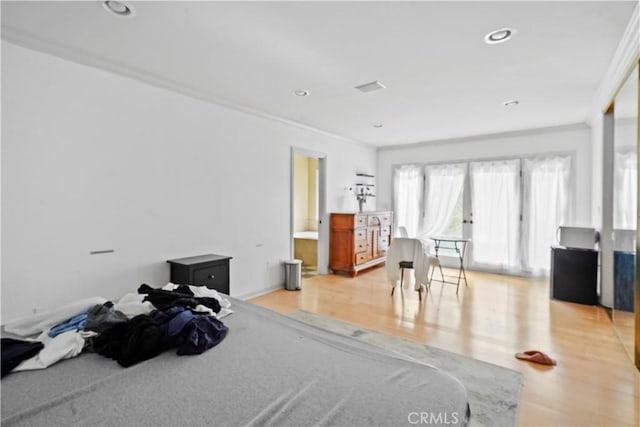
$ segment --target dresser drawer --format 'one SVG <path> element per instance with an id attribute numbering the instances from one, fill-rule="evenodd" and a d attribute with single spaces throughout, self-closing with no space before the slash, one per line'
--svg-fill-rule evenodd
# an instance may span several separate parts
<path id="1" fill-rule="evenodd" d="M 364 253 L 359 253 L 355 255 L 355 263 L 356 265 L 365 263 L 366 262 L 370 260 L 371 258 L 370 254 L 367 252 L 362 252 Z"/>
<path id="2" fill-rule="evenodd" d="M 383 233 L 380 237 L 380 246 L 384 248 L 387 248 L 389 245 L 389 236 L 384 234 Z"/>
<path id="3" fill-rule="evenodd" d="M 365 240 L 355 241 L 355 252 L 358 253 L 365 252 L 368 250 L 369 246 L 367 241 Z"/>
<path id="4" fill-rule="evenodd" d="M 390 226 L 383 226 L 385 227 L 381 227 L 381 235 L 385 236 L 389 236 L 391 234 L 390 230 Z"/>
<path id="5" fill-rule="evenodd" d="M 392 219 L 391 215 L 387 214 L 385 215 L 380 215 L 380 224 L 383 226 L 390 226 L 392 221 Z"/>
<path id="6" fill-rule="evenodd" d="M 378 215 L 369 215 L 368 218 L 368 225 L 371 226 L 390 226 L 391 222 L 391 216 L 388 214 L 380 214 Z"/>
<path id="7" fill-rule="evenodd" d="M 356 244 L 360 241 L 366 241 L 367 239 L 367 229 L 365 228 L 363 229 L 358 229 L 354 230 L 354 239 L 356 243 Z"/>
<path id="8" fill-rule="evenodd" d="M 228 290 L 225 292 L 224 287 L 227 286 L 228 281 L 227 276 L 227 267 L 224 265 L 214 265 L 211 266 L 195 269 L 193 273 L 193 280 L 195 285 L 202 286 L 220 291 L 228 294 Z"/>
<path id="9" fill-rule="evenodd" d="M 355 218 L 355 227 L 363 227 L 367 225 L 367 218 L 369 218 L 365 215 L 356 215 Z"/>

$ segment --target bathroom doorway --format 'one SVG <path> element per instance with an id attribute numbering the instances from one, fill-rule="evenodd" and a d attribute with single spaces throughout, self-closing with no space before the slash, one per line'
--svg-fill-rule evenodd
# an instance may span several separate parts
<path id="1" fill-rule="evenodd" d="M 302 260 L 302 280 L 327 272 L 322 267 L 326 262 L 324 245 L 323 232 L 323 218 L 325 214 L 324 201 L 324 169 L 325 155 L 294 148 L 292 152 L 292 226 L 291 234 L 293 258 Z"/>

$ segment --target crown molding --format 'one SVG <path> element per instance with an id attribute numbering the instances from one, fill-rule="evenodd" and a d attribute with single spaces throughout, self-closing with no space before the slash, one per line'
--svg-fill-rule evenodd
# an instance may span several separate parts
<path id="1" fill-rule="evenodd" d="M 395 145 L 380 146 L 377 151 L 389 151 L 401 149 L 408 149 L 429 146 L 447 145 L 460 143 L 475 142 L 482 140 L 509 138 L 552 133 L 564 132 L 589 129 L 590 128 L 585 122 L 580 122 L 546 127 L 534 128 L 501 132 L 482 134 L 446 139 L 442 139 L 412 143 Z"/>
<path id="2" fill-rule="evenodd" d="M 621 39 L 610 63 L 610 65 L 597 91 L 592 105 L 590 117 L 588 117 L 588 123 L 592 124 L 596 122 L 598 117 L 607 109 L 624 83 L 628 75 L 638 63 L 640 56 L 640 26 L 640 3 L 636 5 Z"/>
<path id="3" fill-rule="evenodd" d="M 195 89 L 153 73 L 117 63 L 94 54 L 66 47 L 54 42 L 31 35 L 6 25 L 2 25 L 2 41 L 25 48 L 37 51 L 69 61 L 112 73 L 144 83 L 232 110 L 314 133 L 352 144 L 373 148 L 374 146 L 365 142 L 327 131 L 299 122 L 274 115 L 235 103 Z"/>

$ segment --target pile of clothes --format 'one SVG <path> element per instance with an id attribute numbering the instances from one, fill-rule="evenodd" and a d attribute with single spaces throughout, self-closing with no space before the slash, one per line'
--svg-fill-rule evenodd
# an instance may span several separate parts
<path id="1" fill-rule="evenodd" d="M 191 355 L 200 354 L 219 344 L 227 335 L 228 329 L 220 319 L 232 313 L 229 300 L 223 297 L 214 290 L 199 286 L 177 285 L 170 283 L 162 288 L 153 288 L 145 284 L 141 285 L 136 293 L 128 293 L 115 303 L 101 298 L 91 298 L 74 302 L 51 312 L 13 322 L 4 327 L 4 331 L 19 337 L 28 337 L 40 333 L 36 339 L 2 338 L 2 377 L 11 372 L 46 368 L 60 360 L 75 357 L 83 351 L 95 352 L 115 360 L 124 368 L 154 357 L 167 350 L 175 348 L 178 355 Z"/>

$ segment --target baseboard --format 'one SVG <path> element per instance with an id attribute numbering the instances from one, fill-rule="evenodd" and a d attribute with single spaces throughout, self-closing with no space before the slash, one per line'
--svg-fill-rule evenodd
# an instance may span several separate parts
<path id="1" fill-rule="evenodd" d="M 284 287 L 284 282 L 283 284 L 277 285 L 257 292 L 253 292 L 236 296 L 233 297 L 242 300 L 246 300 L 264 295 L 268 294 L 277 290 L 285 288 Z"/>

